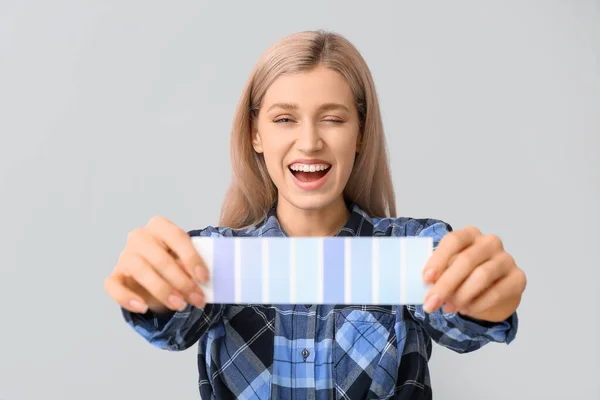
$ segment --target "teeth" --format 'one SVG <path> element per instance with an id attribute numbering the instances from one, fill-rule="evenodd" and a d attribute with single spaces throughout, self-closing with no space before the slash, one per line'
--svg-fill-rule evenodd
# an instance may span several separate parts
<path id="1" fill-rule="evenodd" d="M 331 166 L 327 164 L 309 164 L 311 165 L 296 163 L 290 166 L 290 169 L 294 171 L 313 172 L 318 171 L 322 171 L 327 169 Z"/>

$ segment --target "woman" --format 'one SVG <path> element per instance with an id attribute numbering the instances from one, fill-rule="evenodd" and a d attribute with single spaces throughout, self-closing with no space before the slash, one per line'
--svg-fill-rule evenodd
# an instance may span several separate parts
<path id="1" fill-rule="evenodd" d="M 457 352 L 471 352 L 492 341 L 510 343 L 517 332 L 517 309 L 527 281 L 496 235 L 484 235 L 472 226 L 455 232 L 442 220 L 396 217 L 394 192 L 388 164 L 383 127 L 372 75 L 356 48 L 340 35 L 321 31 L 296 33 L 278 41 L 262 55 L 252 72 L 242 96 L 233 125 L 231 155 L 234 179 L 223 205 L 219 226 L 185 232 L 164 218 L 154 217 L 146 227 L 133 230 L 113 274 L 106 279 L 105 289 L 121 307 L 126 321 L 144 338 L 159 348 L 181 351 L 199 342 L 199 389 L 202 398 L 332 398 L 361 399 L 370 398 L 427 399 L 432 397 L 428 366 L 432 340 Z M 192 236 L 431 236 L 436 250 L 425 266 L 423 280 L 431 285 L 423 306 L 273 305 L 239 305 L 207 304 L 197 282 L 209 280 L 203 261 L 191 243 Z"/>

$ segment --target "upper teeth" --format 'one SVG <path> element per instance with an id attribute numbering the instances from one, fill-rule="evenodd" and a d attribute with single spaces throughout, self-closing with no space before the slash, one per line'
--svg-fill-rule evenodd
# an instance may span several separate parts
<path id="1" fill-rule="evenodd" d="M 290 166 L 290 169 L 294 171 L 312 172 L 325 170 L 329 168 L 331 166 L 327 164 L 309 164 L 311 165 L 296 163 Z"/>

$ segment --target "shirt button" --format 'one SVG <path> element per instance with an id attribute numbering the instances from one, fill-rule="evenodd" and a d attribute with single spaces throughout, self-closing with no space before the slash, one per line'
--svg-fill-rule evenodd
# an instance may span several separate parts
<path id="1" fill-rule="evenodd" d="M 302 353 L 301 353 L 304 359 L 306 359 L 309 355 L 310 354 L 308 350 L 306 349 L 302 350 Z"/>

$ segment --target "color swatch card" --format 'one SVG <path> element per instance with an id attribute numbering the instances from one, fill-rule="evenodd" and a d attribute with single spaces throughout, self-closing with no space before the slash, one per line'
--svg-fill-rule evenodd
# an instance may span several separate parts
<path id="1" fill-rule="evenodd" d="M 433 238 L 423 237 L 327 237 L 323 238 L 303 237 L 222 238 L 204 237 L 192 237 L 193 244 L 206 263 L 209 270 L 210 281 L 202 286 L 208 303 L 233 304 L 378 304 L 386 305 L 422 304 L 428 287 L 423 281 L 421 273 L 433 250 Z"/>

